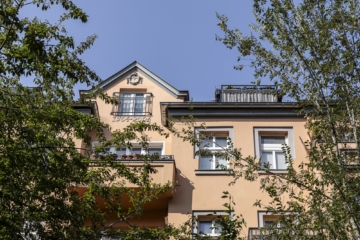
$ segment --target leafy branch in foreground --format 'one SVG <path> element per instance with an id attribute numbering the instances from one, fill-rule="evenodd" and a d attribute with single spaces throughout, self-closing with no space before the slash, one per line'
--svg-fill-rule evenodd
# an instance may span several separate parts
<path id="1" fill-rule="evenodd" d="M 286 224 L 283 231 L 274 230 L 273 234 L 283 238 L 297 236 L 303 239 L 339 239 L 357 239 L 360 234 L 359 222 L 358 185 L 359 181 L 355 166 L 359 164 L 359 147 L 358 143 L 359 121 L 359 35 L 359 1 L 319 1 L 303 0 L 296 4 L 289 0 L 272 0 L 266 1 L 254 0 L 253 8 L 257 24 L 250 25 L 254 33 L 250 36 L 244 36 L 239 29 L 232 30 L 227 27 L 227 16 L 218 14 L 219 25 L 225 36 L 216 38 L 230 48 L 236 48 L 239 52 L 239 61 L 248 56 L 252 56 L 251 66 L 254 70 L 256 80 L 260 81 L 264 77 L 270 77 L 288 97 L 295 100 L 301 108 L 300 113 L 309 120 L 306 125 L 310 140 L 303 142 L 309 156 L 307 160 L 296 159 L 295 163 L 288 155 L 288 174 L 282 179 L 275 177 L 262 178 L 262 186 L 273 199 L 268 209 L 278 214 L 284 212 L 292 213 L 291 217 L 286 216 L 283 220 Z M 356 154 L 346 154 L 345 149 L 351 149 Z M 281 200 L 285 195 L 288 200 L 286 204 Z M 244 66 L 240 65 L 234 68 L 241 70 Z"/>
<path id="2" fill-rule="evenodd" d="M 141 215 L 144 204 L 150 202 L 173 187 L 169 184 L 161 185 L 152 183 L 151 175 L 157 171 L 150 165 L 151 159 L 145 159 L 144 164 L 138 167 L 131 167 L 116 161 L 109 155 L 103 155 L 96 162 L 87 154 L 93 140 L 89 135 L 90 130 L 94 137 L 105 146 L 112 144 L 125 148 L 134 138 L 145 144 L 145 131 L 153 131 L 166 136 L 158 126 L 142 123 L 133 124 L 123 131 L 114 133 L 112 140 L 107 141 L 103 130 L 110 130 L 109 126 L 101 122 L 98 117 L 78 112 L 73 108 L 79 105 L 92 108 L 94 103 L 90 100 L 96 97 L 108 103 L 117 104 L 116 100 L 95 87 L 101 79 L 81 61 L 81 54 L 93 44 L 96 36 L 91 36 L 77 46 L 73 37 L 69 36 L 64 26 L 65 20 L 74 19 L 85 23 L 89 17 L 70 0 L 54 1 L 36 0 L 32 1 L 18 0 L 3 0 L 0 6 L 0 134 L 0 239 L 38 238 L 43 239 L 96 239 L 105 235 L 102 231 L 110 229 L 117 222 L 107 223 L 107 217 L 99 207 L 99 203 L 104 203 L 107 208 L 116 213 L 120 221 L 127 222 L 130 218 Z M 39 11 L 51 11 L 52 5 L 60 5 L 64 12 L 54 24 L 37 18 L 22 17 L 19 13 L 25 8 L 38 7 Z M 74 86 L 80 83 L 94 87 L 92 92 L 78 101 L 74 100 Z M 22 85 L 20 81 L 23 76 L 33 80 L 37 88 L 29 88 Z M 132 207 L 124 207 L 122 198 L 125 194 Z M 126 181 L 138 186 L 137 190 L 126 188 Z M 98 147 L 96 154 L 104 153 L 104 147 Z M 81 148 L 76 144 L 80 139 L 82 143 Z M 91 222 L 91 227 L 87 227 L 87 222 Z"/>

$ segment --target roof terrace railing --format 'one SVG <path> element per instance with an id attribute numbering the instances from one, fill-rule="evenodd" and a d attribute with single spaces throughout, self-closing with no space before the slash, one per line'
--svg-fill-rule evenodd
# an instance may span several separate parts
<path id="1" fill-rule="evenodd" d="M 220 89 L 216 89 L 215 94 L 215 98 L 217 102 L 281 102 L 281 97 L 279 97 L 278 90 L 277 86 L 271 85 L 221 85 Z"/>

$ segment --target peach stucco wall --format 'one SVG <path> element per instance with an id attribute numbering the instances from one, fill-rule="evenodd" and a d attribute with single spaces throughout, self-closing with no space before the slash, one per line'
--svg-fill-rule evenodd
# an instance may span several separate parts
<path id="1" fill-rule="evenodd" d="M 131 72 L 127 75 L 120 79 L 116 80 L 114 84 L 104 89 L 104 90 L 108 95 L 112 96 L 114 92 L 126 91 L 130 89 L 135 92 L 138 91 L 145 91 L 153 94 L 152 115 L 150 118 L 150 123 L 156 123 L 161 125 L 161 117 L 160 102 L 182 102 L 182 99 L 178 99 L 172 93 L 150 79 L 145 75 L 140 72 L 135 70 Z M 112 131 L 122 129 L 128 125 L 131 121 L 114 121 L 114 117 L 110 114 L 112 110 L 112 105 L 108 104 L 101 100 L 97 99 L 99 114 L 101 121 L 110 125 Z M 148 134 L 151 140 L 156 141 L 163 141 L 166 147 L 165 150 L 165 155 L 172 155 L 172 143 L 172 136 L 168 137 L 170 138 L 160 137 L 158 133 L 150 132 Z M 133 73 L 137 72 L 139 76 L 143 78 L 143 82 L 135 86 L 127 83 L 127 77 Z M 108 138 L 111 138 L 111 132 L 106 130 L 105 133 Z M 93 141 L 96 141 L 95 135 L 94 131 L 89 133 L 93 137 Z M 130 116 L 131 119 L 134 118 Z"/>
<path id="2" fill-rule="evenodd" d="M 265 193 L 259 190 L 261 175 L 255 182 L 249 182 L 240 178 L 234 186 L 228 186 L 232 178 L 225 175 L 195 175 L 194 170 L 198 169 L 198 159 L 194 155 L 194 148 L 189 142 L 184 142 L 176 137 L 172 141 L 175 158 L 178 170 L 177 177 L 178 184 L 175 189 L 175 193 L 174 198 L 170 200 L 169 204 L 168 215 L 169 222 L 177 225 L 182 223 L 188 219 L 187 213 L 192 213 L 192 211 L 210 210 L 224 210 L 223 204 L 227 201 L 221 198 L 223 191 L 229 191 L 235 204 L 235 214 L 242 214 L 246 221 L 248 227 L 258 227 L 258 216 L 257 211 L 262 209 L 253 206 L 256 199 L 262 199 L 262 203 L 267 203 L 269 199 Z M 235 120 L 214 120 L 198 119 L 199 124 L 204 122 L 207 127 L 233 127 L 234 135 L 233 143 L 235 148 L 241 148 L 241 153 L 245 156 L 254 156 L 254 127 L 292 127 L 294 132 L 295 160 L 295 165 L 307 159 L 306 150 L 302 142 L 307 140 L 308 136 L 304 126 L 306 120 L 301 118 L 287 119 L 242 119 L 240 118 Z M 179 122 L 176 126 L 179 129 L 185 126 Z"/>
<path id="3" fill-rule="evenodd" d="M 223 204 L 226 202 L 221 197 L 223 191 L 230 191 L 232 198 L 236 203 L 235 208 L 235 214 L 242 214 L 246 220 L 248 227 L 258 227 L 258 218 L 257 211 L 262 209 L 253 206 L 256 199 L 261 199 L 265 204 L 269 199 L 266 193 L 259 191 L 261 175 L 255 182 L 249 182 L 242 179 L 238 180 L 235 185 L 229 187 L 229 182 L 233 179 L 226 175 L 195 175 L 195 170 L 198 169 L 198 160 L 194 155 L 194 148 L 191 144 L 171 135 L 169 138 L 161 137 L 156 133 L 150 132 L 149 135 L 152 141 L 164 141 L 165 155 L 174 155 L 176 164 L 176 173 L 173 165 L 172 170 L 168 170 L 169 165 L 164 165 L 159 168 L 159 175 L 153 179 L 157 182 L 166 182 L 171 178 L 176 186 L 173 196 L 169 201 L 165 201 L 167 212 L 162 210 L 157 213 L 155 211 L 146 213 L 143 218 L 143 222 L 136 220 L 139 225 L 150 226 L 163 226 L 165 217 L 167 217 L 168 221 L 176 226 L 184 222 L 189 219 L 189 214 L 197 210 L 224 210 Z M 207 126 L 220 127 L 232 127 L 234 132 L 233 146 L 241 149 L 243 156 L 254 156 L 254 127 L 292 127 L 294 135 L 294 144 L 296 157 L 295 164 L 306 161 L 306 150 L 302 142 L 307 140 L 308 136 L 304 126 L 306 119 L 299 118 L 285 119 L 287 118 L 267 119 L 259 119 L 239 118 L 235 120 L 203 119 L 198 119 L 199 124 L 204 122 Z M 117 81 L 111 86 L 103 90 L 110 95 L 116 92 L 128 89 L 139 90 L 153 93 L 153 100 L 151 122 L 161 125 L 161 119 L 160 102 L 181 102 L 182 100 L 177 98 L 162 87 L 154 82 L 145 75 L 140 72 L 137 73 L 143 78 L 143 83 L 135 86 L 128 84 L 125 76 Z M 113 107 L 98 99 L 97 101 L 100 117 L 102 121 L 110 125 L 112 131 L 123 128 L 129 124 L 129 122 L 114 122 L 110 113 Z M 175 127 L 179 129 L 183 127 L 182 123 L 176 123 Z M 106 131 L 105 134 L 109 139 L 111 136 L 111 131 Z M 89 132 L 95 142 L 96 138 L 94 132 Z M 110 220 L 116 217 L 109 215 Z"/>

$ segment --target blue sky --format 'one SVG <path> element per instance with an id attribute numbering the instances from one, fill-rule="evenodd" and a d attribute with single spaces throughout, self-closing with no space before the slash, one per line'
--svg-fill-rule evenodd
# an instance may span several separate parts
<path id="1" fill-rule="evenodd" d="M 85 40 L 90 34 L 97 34 L 98 38 L 93 46 L 83 55 L 83 59 L 101 78 L 105 79 L 129 64 L 136 60 L 162 78 L 180 90 L 189 90 L 191 98 L 196 101 L 206 101 L 214 99 L 214 92 L 217 86 L 224 84 L 250 84 L 253 80 L 253 70 L 249 67 L 245 67 L 243 71 L 234 70 L 233 66 L 237 64 L 238 51 L 227 49 L 222 43 L 215 40 L 215 34 L 222 35 L 217 23 L 216 12 L 229 16 L 229 27 L 237 28 L 246 34 L 250 34 L 249 23 L 255 22 L 252 11 L 252 1 L 244 0 L 150 0 L 111 0 L 105 1 L 75 0 L 74 2 L 89 15 L 89 23 L 83 24 L 79 21 L 72 21 L 66 24 L 69 32 L 79 42 Z M 57 9 L 50 11 L 44 18 L 52 18 L 57 15 Z M 77 86 L 82 89 L 87 89 L 86 86 Z M 25 12 L 22 14 L 31 14 L 34 12 Z"/>

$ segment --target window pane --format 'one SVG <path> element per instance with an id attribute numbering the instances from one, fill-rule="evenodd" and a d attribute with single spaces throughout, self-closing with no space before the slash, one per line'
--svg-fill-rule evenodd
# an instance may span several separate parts
<path id="1" fill-rule="evenodd" d="M 209 148 L 213 147 L 213 144 L 212 137 L 207 136 L 207 138 L 201 139 L 200 140 L 201 144 L 200 145 L 200 149 L 202 149 L 206 147 Z"/>
<path id="2" fill-rule="evenodd" d="M 213 162 L 213 156 L 200 156 L 200 160 L 199 169 L 201 170 L 212 169 L 213 167 L 212 168 Z"/>
<path id="3" fill-rule="evenodd" d="M 264 227 L 268 228 L 275 227 L 274 225 L 274 221 L 271 221 L 267 220 L 269 221 L 264 221 Z"/>
<path id="4" fill-rule="evenodd" d="M 221 226 L 217 223 L 214 224 L 215 230 L 215 234 L 219 234 L 223 231 L 222 230 Z"/>
<path id="5" fill-rule="evenodd" d="M 227 146 L 227 137 L 219 137 L 217 136 L 215 141 L 216 143 L 215 147 L 221 147 L 226 148 Z"/>
<path id="6" fill-rule="evenodd" d="M 216 168 L 219 169 L 227 168 L 227 160 L 223 158 L 216 158 Z"/>
<path id="7" fill-rule="evenodd" d="M 117 150 L 116 149 L 116 154 L 120 157 L 122 155 L 126 155 L 126 150 L 124 147 L 123 149 Z"/>
<path id="8" fill-rule="evenodd" d="M 134 110 L 135 114 L 133 115 L 144 115 L 145 113 L 145 106 L 146 100 L 144 96 L 144 94 L 136 94 L 135 99 L 135 105 Z"/>
<path id="9" fill-rule="evenodd" d="M 91 114 L 91 110 L 89 109 L 80 109 L 82 108 L 77 109 L 75 108 L 74 110 L 78 111 L 84 114 Z"/>
<path id="10" fill-rule="evenodd" d="M 284 153 L 280 152 L 276 152 L 275 155 L 276 155 L 276 159 L 277 169 L 287 169 L 287 165 L 285 161 L 285 157 Z"/>
<path id="11" fill-rule="evenodd" d="M 132 94 L 121 94 L 119 108 L 122 115 L 133 115 L 134 109 L 134 97 L 132 97 Z"/>
<path id="12" fill-rule="evenodd" d="M 261 144 L 285 144 L 285 136 L 261 136 Z"/>
<path id="13" fill-rule="evenodd" d="M 141 148 L 132 148 L 134 149 L 130 150 L 131 154 L 132 155 L 137 154 L 141 154 Z"/>
<path id="14" fill-rule="evenodd" d="M 273 169 L 272 162 L 273 164 L 273 153 L 271 152 L 262 152 L 261 158 L 262 166 L 266 166 L 264 165 L 268 163 L 270 164 L 270 169 Z"/>
<path id="15" fill-rule="evenodd" d="M 99 155 L 110 154 L 111 152 L 110 153 L 110 148 L 104 148 L 104 152 L 99 152 Z"/>
<path id="16" fill-rule="evenodd" d="M 212 225 L 212 221 L 199 221 L 199 233 L 210 234 L 212 234 L 212 228 L 211 230 Z"/>
<path id="17" fill-rule="evenodd" d="M 283 228 L 284 226 L 285 228 L 285 223 L 283 222 L 278 222 L 277 227 Z"/>
<path id="18" fill-rule="evenodd" d="M 151 155 L 155 154 L 160 155 L 162 154 L 162 149 L 160 148 L 150 148 L 152 149 L 148 149 L 148 154 Z"/>

